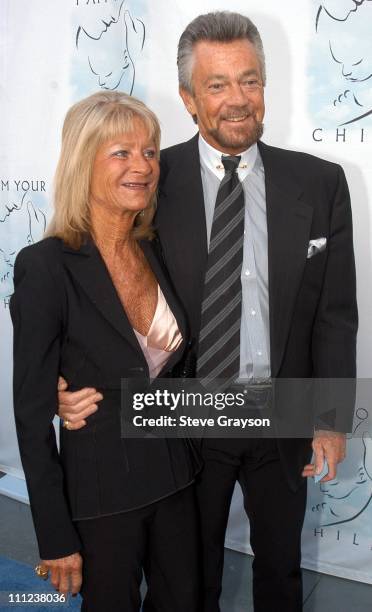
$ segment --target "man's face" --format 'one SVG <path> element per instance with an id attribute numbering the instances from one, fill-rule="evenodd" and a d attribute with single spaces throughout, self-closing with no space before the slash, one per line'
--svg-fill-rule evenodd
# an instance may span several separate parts
<path id="1" fill-rule="evenodd" d="M 194 61 L 192 75 L 192 93 L 181 89 L 180 94 L 190 114 L 196 116 L 200 133 L 210 145 L 226 154 L 235 155 L 247 149 L 261 137 L 263 129 L 262 122 L 264 114 L 264 100 L 261 70 L 254 46 L 246 39 L 226 43 L 202 41 L 194 46 Z"/>

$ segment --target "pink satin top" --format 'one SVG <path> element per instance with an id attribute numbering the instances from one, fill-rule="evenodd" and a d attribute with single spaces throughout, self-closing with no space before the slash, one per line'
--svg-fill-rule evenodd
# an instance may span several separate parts
<path id="1" fill-rule="evenodd" d="M 182 336 L 180 332 L 175 318 L 165 299 L 165 298 L 158 284 L 158 300 L 156 310 L 148 334 L 144 336 L 134 329 L 136 336 L 141 347 L 149 367 L 150 378 L 156 377 L 169 359 L 171 353 L 177 349 L 182 341 Z"/>

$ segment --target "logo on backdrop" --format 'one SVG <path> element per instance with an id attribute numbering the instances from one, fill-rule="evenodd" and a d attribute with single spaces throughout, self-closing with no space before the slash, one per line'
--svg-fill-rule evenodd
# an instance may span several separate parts
<path id="1" fill-rule="evenodd" d="M 338 467 L 337 478 L 331 482 L 320 483 L 319 491 L 322 496 L 321 502 L 313 504 L 311 511 L 318 516 L 318 524 L 322 527 L 328 527 L 348 523 L 357 519 L 368 510 L 372 510 L 372 440 L 369 430 L 369 412 L 364 408 L 359 408 L 356 413 L 356 421 L 353 432 L 348 441 L 348 450 L 346 458 Z"/>
<path id="2" fill-rule="evenodd" d="M 329 137 L 334 142 L 368 142 L 368 126 L 372 126 L 372 0 L 323 0 L 321 4 L 317 3 L 309 73 L 311 90 L 310 97 L 310 110 L 316 124 L 313 134 L 314 141 L 321 142 L 325 139 L 325 131 L 333 128 Z"/>
<path id="3" fill-rule="evenodd" d="M 45 208 L 45 180 L 0 180 L 0 300 L 4 307 L 8 307 L 10 297 L 13 292 L 13 282 L 14 262 L 17 254 L 20 249 L 41 239 L 46 228 L 46 216 L 42 209 Z"/>
<path id="4" fill-rule="evenodd" d="M 75 0 L 75 38 L 77 57 L 77 70 L 75 75 L 87 88 L 94 89 L 98 88 L 114 90 L 120 87 L 121 91 L 131 94 L 134 86 L 136 73 L 135 66 L 136 60 L 143 48 L 145 40 L 145 26 L 141 19 L 132 15 L 125 0 Z"/>

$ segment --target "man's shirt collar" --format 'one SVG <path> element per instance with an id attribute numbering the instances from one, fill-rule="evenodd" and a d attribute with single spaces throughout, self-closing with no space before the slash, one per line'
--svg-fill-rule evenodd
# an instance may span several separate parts
<path id="1" fill-rule="evenodd" d="M 199 132 L 199 143 L 198 141 L 200 159 L 201 163 L 221 180 L 224 175 L 224 168 L 221 161 L 222 152 L 216 149 L 206 142 Z M 258 150 L 256 142 L 248 149 L 239 154 L 241 158 L 238 170 L 239 178 L 242 182 L 252 170 L 255 164 Z"/>

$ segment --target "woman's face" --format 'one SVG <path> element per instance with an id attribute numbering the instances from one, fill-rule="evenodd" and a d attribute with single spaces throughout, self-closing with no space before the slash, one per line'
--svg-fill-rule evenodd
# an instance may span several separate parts
<path id="1" fill-rule="evenodd" d="M 90 206 L 99 205 L 114 213 L 140 212 L 149 206 L 155 193 L 159 177 L 159 162 L 155 142 L 149 138 L 148 132 L 142 121 L 137 118 L 133 121 L 133 130 L 101 145 L 97 151 L 93 165 L 90 195 Z"/>

